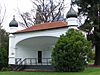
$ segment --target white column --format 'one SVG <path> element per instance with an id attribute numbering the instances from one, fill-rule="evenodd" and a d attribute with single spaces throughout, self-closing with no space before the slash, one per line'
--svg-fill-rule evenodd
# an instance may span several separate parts
<path id="1" fill-rule="evenodd" d="M 15 38 L 13 34 L 10 34 L 9 37 L 9 62 L 7 63 L 11 64 L 15 64 L 15 51 L 16 47 L 15 49 L 14 38 Z"/>
<path id="2" fill-rule="evenodd" d="M 72 17 L 67 19 L 68 25 L 68 26 L 73 25 L 79 26 L 79 22 L 77 18 Z"/>

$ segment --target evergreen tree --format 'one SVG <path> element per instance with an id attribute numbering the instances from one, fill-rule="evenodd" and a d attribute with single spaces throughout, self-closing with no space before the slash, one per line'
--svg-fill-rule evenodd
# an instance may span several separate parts
<path id="1" fill-rule="evenodd" d="M 65 35 L 61 35 L 56 44 L 54 50 L 53 48 L 52 57 L 52 63 L 56 70 L 59 71 L 83 71 L 85 68 L 86 63 L 85 60 L 87 55 L 88 57 L 89 51 L 90 53 L 92 49 L 91 46 L 91 42 L 87 41 L 87 40 L 82 33 L 78 30 L 70 29 Z"/>
<path id="2" fill-rule="evenodd" d="M 77 3 L 80 8 L 79 9 L 79 14 L 83 14 L 83 15 L 87 16 L 87 20 L 86 21 L 88 20 L 88 24 L 89 24 L 93 25 L 91 26 L 94 27 L 94 31 L 93 35 L 94 37 L 94 41 L 93 39 L 95 46 L 95 50 L 96 48 L 95 52 L 96 56 L 95 54 L 95 65 L 100 65 L 100 0 L 77 0 L 73 3 Z"/>
<path id="3" fill-rule="evenodd" d="M 8 65 L 8 33 L 4 32 L 6 31 L 2 29 L 0 29 L 0 69 L 4 68 L 2 67 L 7 67 Z"/>

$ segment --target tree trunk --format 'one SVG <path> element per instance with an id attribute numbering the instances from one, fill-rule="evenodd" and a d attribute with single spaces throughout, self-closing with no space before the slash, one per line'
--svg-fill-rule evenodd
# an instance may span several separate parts
<path id="1" fill-rule="evenodd" d="M 97 66 L 100 66 L 100 43 L 96 43 L 98 44 L 95 44 L 95 63 L 93 63 Z"/>
<path id="2" fill-rule="evenodd" d="M 100 33 L 99 29 L 95 28 L 94 31 L 94 38 L 95 50 L 95 61 L 94 65 L 99 66 L 100 66 Z"/>
<path id="3" fill-rule="evenodd" d="M 1 24 L 0 26 L 0 49 L 1 47 Z"/>

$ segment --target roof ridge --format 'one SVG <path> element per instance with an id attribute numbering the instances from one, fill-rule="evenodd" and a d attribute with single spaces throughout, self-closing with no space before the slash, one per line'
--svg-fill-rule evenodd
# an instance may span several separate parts
<path id="1" fill-rule="evenodd" d="M 17 33 L 20 32 L 26 32 L 31 31 L 42 30 L 54 28 L 62 27 L 67 26 L 67 23 L 63 21 L 57 21 L 53 22 L 49 22 L 41 24 L 37 24 L 22 30 L 17 31 Z"/>

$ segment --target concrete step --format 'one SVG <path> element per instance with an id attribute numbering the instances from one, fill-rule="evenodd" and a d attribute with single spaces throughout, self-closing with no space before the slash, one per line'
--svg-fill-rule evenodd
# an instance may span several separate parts
<path id="1" fill-rule="evenodd" d="M 24 70 L 29 71 L 54 71 L 54 67 L 51 65 L 25 65 L 24 68 Z"/>

